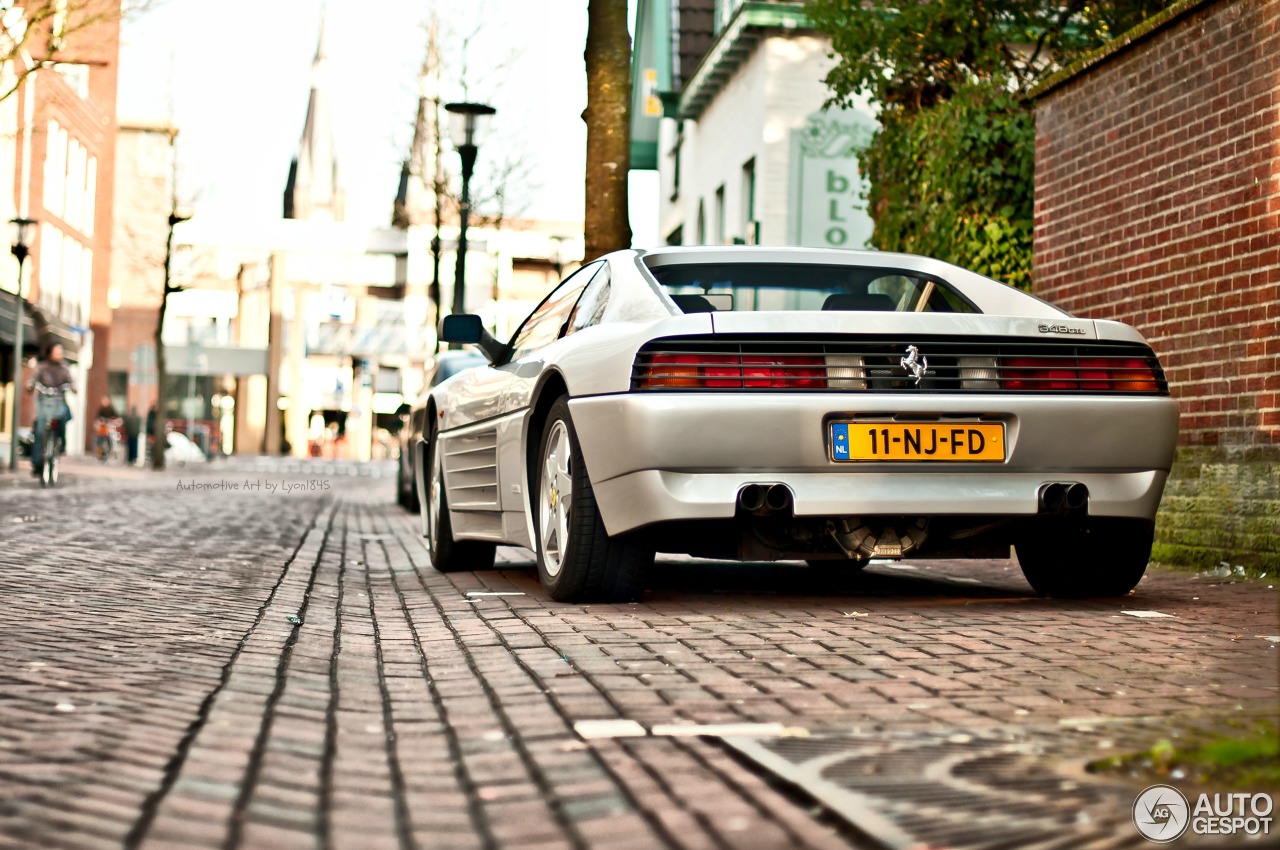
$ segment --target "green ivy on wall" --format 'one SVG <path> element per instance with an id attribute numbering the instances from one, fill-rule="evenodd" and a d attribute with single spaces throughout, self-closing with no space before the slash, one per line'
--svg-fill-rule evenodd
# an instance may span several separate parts
<path id="1" fill-rule="evenodd" d="M 868 209 L 875 224 L 871 244 L 879 249 L 922 254 L 949 261 L 1026 290 L 1031 288 L 1034 173 L 1034 110 L 1026 95 L 1046 77 L 1162 9 L 1168 0 L 1121 0 L 1061 3 L 1056 0 L 948 0 L 902 5 L 896 0 L 813 0 L 805 7 L 815 26 L 830 35 L 836 64 L 825 79 L 832 93 L 827 106 L 849 107 L 857 95 L 867 98 L 879 111 L 880 129 L 858 159 L 869 184 Z"/>
<path id="2" fill-rule="evenodd" d="M 951 262 L 1021 288 L 1030 289 L 1033 224 L 1034 116 L 1017 97 L 1002 88 L 983 82 L 962 87 L 949 99 L 915 115 L 895 106 L 881 112 L 881 129 L 861 156 L 862 172 L 871 176 L 868 203 L 875 225 L 871 243 L 879 249 L 925 255 Z"/>

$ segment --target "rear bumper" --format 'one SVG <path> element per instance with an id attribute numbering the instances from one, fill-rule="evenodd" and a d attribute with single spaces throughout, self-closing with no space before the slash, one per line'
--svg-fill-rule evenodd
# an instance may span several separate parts
<path id="1" fill-rule="evenodd" d="M 738 491 L 748 483 L 784 483 L 792 489 L 796 516 L 885 515 L 971 515 L 1012 516 L 1036 514 L 1038 488 L 1050 481 L 1079 481 L 1089 487 L 1091 515 L 1154 518 L 1177 444 L 1177 404 L 1162 397 L 943 396 L 821 395 L 746 393 L 632 393 L 571 400 L 574 421 L 605 526 L 612 535 L 670 520 L 733 517 Z M 1003 421 L 1008 455 L 1003 463 L 837 463 L 829 460 L 826 423 L 833 418 L 890 421 Z"/>
<path id="2" fill-rule="evenodd" d="M 769 478 L 739 473 L 681 473 L 645 469 L 592 486 L 608 531 L 613 535 L 670 520 L 729 518 L 735 514 L 737 494 L 748 483 L 782 482 L 793 491 L 795 516 L 857 516 L 880 515 L 925 516 L 958 515 L 1007 516 L 1034 515 L 1037 511 L 1037 493 L 1043 483 L 1064 478 L 1085 484 L 1090 490 L 1090 515 L 1153 519 L 1168 475 L 1163 471 L 1106 474 L 1094 472 L 1051 477 L 1038 473 L 1000 473 L 968 476 L 921 473 L 838 475 L 796 473 Z"/>

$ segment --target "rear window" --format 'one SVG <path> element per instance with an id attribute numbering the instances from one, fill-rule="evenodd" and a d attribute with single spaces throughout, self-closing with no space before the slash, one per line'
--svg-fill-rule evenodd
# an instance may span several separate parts
<path id="1" fill-rule="evenodd" d="M 742 263 L 696 264 L 657 265 L 649 270 L 684 313 L 739 311 L 860 311 L 978 313 L 977 309 L 943 281 L 898 269 L 837 265 Z"/>

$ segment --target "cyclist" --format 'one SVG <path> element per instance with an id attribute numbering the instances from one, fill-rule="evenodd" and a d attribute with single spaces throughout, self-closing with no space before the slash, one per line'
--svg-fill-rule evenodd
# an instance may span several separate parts
<path id="1" fill-rule="evenodd" d="M 36 384 L 49 388 L 60 390 L 59 398 L 62 409 L 60 419 L 63 429 L 71 417 L 71 411 L 65 400 L 65 390 L 75 391 L 73 376 L 63 361 L 63 348 L 61 344 L 55 343 L 49 347 L 44 359 L 40 361 L 33 376 L 27 383 L 28 392 L 33 392 Z M 37 413 L 34 430 L 34 438 L 31 455 L 32 475 L 40 477 L 43 460 L 42 455 L 45 428 L 47 427 L 49 415 L 45 405 L 37 405 Z"/>
<path id="2" fill-rule="evenodd" d="M 96 432 L 95 447 L 98 458 L 104 462 L 110 455 L 112 448 L 112 433 L 114 421 L 119 417 L 109 396 L 104 395 L 101 399 L 101 403 L 96 415 L 95 428 Z"/>

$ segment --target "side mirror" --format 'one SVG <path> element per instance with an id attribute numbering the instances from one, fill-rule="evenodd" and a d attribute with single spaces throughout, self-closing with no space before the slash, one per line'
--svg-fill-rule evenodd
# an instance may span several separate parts
<path id="1" fill-rule="evenodd" d="M 485 333 L 481 317 L 473 314 L 452 314 L 444 317 L 441 322 L 439 336 L 442 341 L 453 343 L 470 344 L 478 344 Z"/>
<path id="2" fill-rule="evenodd" d="M 494 338 L 484 327 L 481 317 L 473 314 L 454 314 L 443 317 L 440 323 L 439 338 L 444 342 L 476 345 L 491 363 L 497 363 L 505 352 L 506 346 Z"/>

